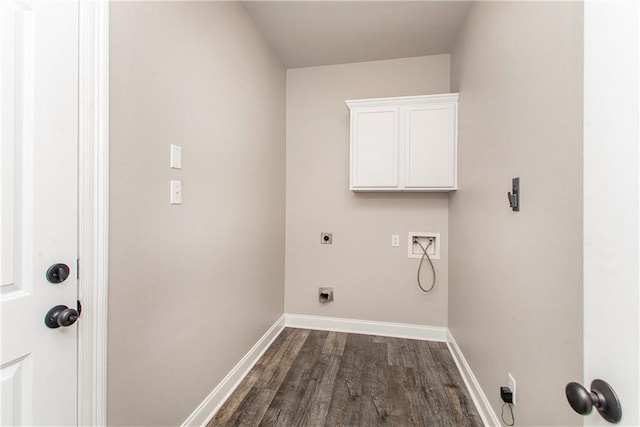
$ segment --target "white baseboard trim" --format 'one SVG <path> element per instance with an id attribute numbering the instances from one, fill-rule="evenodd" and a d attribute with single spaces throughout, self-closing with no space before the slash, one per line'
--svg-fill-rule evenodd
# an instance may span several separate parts
<path id="1" fill-rule="evenodd" d="M 462 352 L 449 329 L 447 329 L 446 340 L 450 352 L 458 368 L 477 409 L 485 426 L 501 426 L 499 419 L 490 404 L 486 396 L 471 369 Z"/>
<path id="2" fill-rule="evenodd" d="M 181 427 L 196 426 L 204 426 L 215 414 L 236 388 L 255 364 L 285 327 L 333 331 L 434 341 L 446 343 L 485 426 L 501 426 L 500 422 L 452 334 L 448 328 L 384 322 L 292 314 L 285 314 L 277 320 L 240 361 L 183 423 Z"/>
<path id="3" fill-rule="evenodd" d="M 413 339 L 446 342 L 446 338 L 447 328 L 385 322 L 352 319 L 338 318 L 293 314 L 285 314 L 285 326 L 290 327 L 363 334 L 395 337 Z"/>
<path id="4" fill-rule="evenodd" d="M 186 420 L 182 423 L 182 427 L 193 426 L 205 426 L 207 422 L 211 419 L 240 383 L 284 328 L 285 326 L 285 315 L 282 315 L 258 341 L 240 361 L 214 389 Z"/>

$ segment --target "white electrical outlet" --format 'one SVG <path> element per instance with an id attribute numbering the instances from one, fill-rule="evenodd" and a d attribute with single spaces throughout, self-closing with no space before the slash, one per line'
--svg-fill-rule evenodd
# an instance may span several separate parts
<path id="1" fill-rule="evenodd" d="M 515 407 L 516 403 L 516 382 L 513 376 L 509 373 L 508 374 L 508 386 L 511 390 L 512 394 L 512 403 Z"/>
<path id="2" fill-rule="evenodd" d="M 183 203 L 182 202 L 182 197 L 181 199 L 182 194 L 181 189 L 181 181 L 174 180 L 170 180 L 170 204 L 174 205 Z"/>
<path id="3" fill-rule="evenodd" d="M 400 235 L 392 235 L 391 238 L 391 246 L 393 247 L 397 247 L 400 245 L 399 236 Z"/>

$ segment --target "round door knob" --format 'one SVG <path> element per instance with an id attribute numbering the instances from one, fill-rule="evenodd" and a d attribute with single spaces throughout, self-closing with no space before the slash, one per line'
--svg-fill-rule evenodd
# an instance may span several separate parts
<path id="1" fill-rule="evenodd" d="M 68 278 L 70 271 L 69 267 L 65 264 L 61 263 L 57 263 L 49 267 L 46 273 L 46 277 L 49 282 L 56 284 L 64 282 Z"/>
<path id="2" fill-rule="evenodd" d="M 597 379 L 591 382 L 591 391 L 587 390 L 584 386 L 576 382 L 572 382 L 566 385 L 565 391 L 567 399 L 571 407 L 578 413 L 582 415 L 588 415 L 594 406 L 603 418 L 612 423 L 618 423 L 621 419 L 622 412 L 619 400 L 616 394 L 609 384 L 602 380 Z"/>
<path id="3" fill-rule="evenodd" d="M 576 382 L 572 382 L 567 385 L 565 390 L 567 399 L 573 410 L 579 414 L 583 415 L 587 415 L 592 411 L 595 396 L 592 395 L 583 385 Z"/>
<path id="4" fill-rule="evenodd" d="M 78 320 L 79 314 L 76 309 L 70 308 L 64 305 L 57 305 L 49 310 L 45 316 L 45 324 L 50 328 L 67 327 L 73 324 Z"/>

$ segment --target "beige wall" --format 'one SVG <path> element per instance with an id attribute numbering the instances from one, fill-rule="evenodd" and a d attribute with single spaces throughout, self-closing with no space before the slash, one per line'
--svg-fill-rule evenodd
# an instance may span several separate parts
<path id="1" fill-rule="evenodd" d="M 284 250 L 285 73 L 262 41 L 240 3 L 202 2 L 113 2 L 111 6 L 111 113 L 110 244 L 108 420 L 110 425 L 180 425 L 283 312 Z M 169 206 L 169 179 L 183 180 L 183 205 Z M 170 143 L 183 146 L 183 170 L 168 168 Z"/>
<path id="2" fill-rule="evenodd" d="M 517 405 L 515 411 L 517 425 L 578 425 L 583 420 L 568 407 L 564 395 L 566 382 L 582 379 L 582 4 L 575 2 L 474 2 L 452 55 L 452 90 L 460 92 L 459 127 L 459 189 L 450 200 L 450 259 L 449 326 L 496 412 L 500 415 L 499 386 L 507 384 L 507 373 L 511 371 L 517 382 Z M 522 210 L 516 214 L 509 209 L 506 194 L 515 175 L 521 178 Z"/>
<path id="3" fill-rule="evenodd" d="M 449 54 L 426 57 L 293 69 L 287 71 L 287 114 L 286 195 L 287 199 L 285 312 L 289 313 L 443 326 L 447 323 L 447 269 L 448 197 L 446 193 L 426 194 L 355 193 L 349 190 L 349 111 L 344 101 L 350 99 L 443 93 L 449 92 Z M 407 258 L 407 235 L 408 231 L 427 231 L 440 232 L 442 237 L 442 258 L 434 262 L 440 281 L 430 295 L 421 294 L 416 283 L 417 260 Z M 320 305 L 317 293 L 318 286 L 334 286 L 335 297 L 334 303 Z M 333 245 L 320 245 L 320 232 L 333 232 Z M 391 234 L 400 234 L 401 247 L 391 247 Z M 428 265 L 423 280 L 431 280 Z"/>

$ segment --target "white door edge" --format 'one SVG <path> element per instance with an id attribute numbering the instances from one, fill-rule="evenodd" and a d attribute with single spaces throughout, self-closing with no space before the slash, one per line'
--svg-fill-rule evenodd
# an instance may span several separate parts
<path id="1" fill-rule="evenodd" d="M 79 272 L 78 293 L 83 309 L 78 331 L 78 426 L 100 426 L 107 424 L 107 320 L 108 252 L 109 162 L 109 0 L 80 0 L 79 5 L 79 202 Z"/>
<path id="2" fill-rule="evenodd" d="M 593 379 L 603 379 L 613 387 L 619 397 L 622 408 L 621 425 L 640 426 L 640 319 L 638 315 L 640 304 L 638 288 L 640 245 L 639 209 L 640 189 L 638 172 L 640 165 L 638 145 L 640 109 L 640 87 L 638 80 L 640 65 L 640 8 L 635 1 L 604 2 L 592 0 L 584 2 L 584 271 L 584 372 L 583 385 L 588 388 Z M 594 410 L 584 418 L 584 425 L 610 425 Z"/>

